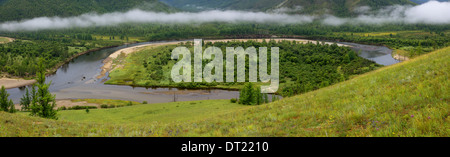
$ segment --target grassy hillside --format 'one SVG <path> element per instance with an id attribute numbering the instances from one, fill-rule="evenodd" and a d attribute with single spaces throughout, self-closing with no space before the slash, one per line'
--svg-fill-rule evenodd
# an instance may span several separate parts
<path id="1" fill-rule="evenodd" d="M 174 121 L 170 120 L 166 123 L 152 122 L 158 120 L 147 117 L 148 123 L 138 123 L 133 120 L 126 123 L 116 124 L 109 122 L 74 122 L 69 119 L 57 121 L 0 112 L 0 136 L 389 136 L 393 137 L 416 136 L 450 136 L 450 107 L 449 78 L 450 46 L 399 64 L 382 68 L 335 85 L 297 96 L 281 100 L 270 104 L 239 109 L 234 109 L 228 113 L 206 116 L 199 121 L 196 117 L 192 121 L 187 117 Z M 118 111 L 128 107 L 114 109 Z M 78 116 L 87 115 L 80 112 Z M 105 117 L 97 117 L 94 119 L 100 119 Z"/>
<path id="2" fill-rule="evenodd" d="M 264 11 L 268 11 L 283 8 L 290 8 L 290 13 L 313 14 L 334 14 L 340 16 L 349 16 L 355 14 L 354 11 L 357 7 L 364 6 L 369 6 L 376 9 L 386 6 L 398 4 L 402 5 L 409 4 L 413 5 L 416 4 L 408 0 L 229 0 L 225 1 L 221 0 L 160 0 L 174 7 L 186 10 L 193 11 L 197 11 L 214 9 L 237 10 Z M 301 8 L 296 7 L 301 5 Z"/>
<path id="3" fill-rule="evenodd" d="M 77 1 L 71 0 L 2 0 L 0 3 L 0 22 L 5 21 L 9 21 L 33 18 L 35 17 L 50 16 L 58 16 L 65 17 L 79 15 L 84 13 L 88 13 L 93 12 L 102 13 L 118 11 L 127 11 L 134 8 L 139 8 L 144 10 L 161 11 L 173 11 L 174 9 L 162 3 L 157 0 L 75 0 Z"/>

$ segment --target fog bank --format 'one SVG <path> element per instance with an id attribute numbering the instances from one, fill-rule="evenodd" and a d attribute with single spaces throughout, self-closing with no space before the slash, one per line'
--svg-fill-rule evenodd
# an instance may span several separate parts
<path id="1" fill-rule="evenodd" d="M 284 13 L 290 9 L 284 9 L 269 13 L 261 12 L 231 11 L 220 11 L 216 10 L 193 13 L 182 12 L 178 13 L 165 13 L 149 12 L 136 9 L 121 13 L 121 12 L 102 14 L 91 13 L 73 17 L 62 18 L 58 17 L 40 17 L 26 20 L 5 22 L 0 24 L 0 31 L 31 31 L 49 29 L 58 29 L 78 27 L 105 26 L 112 26 L 124 23 L 195 23 L 218 22 L 236 23 L 241 22 L 267 23 L 282 24 L 295 24 L 310 23 L 316 20 L 328 25 L 357 24 L 375 24 L 398 23 L 416 24 L 420 23 L 427 24 L 450 24 L 450 2 L 445 2 L 432 1 L 416 6 L 390 6 L 374 12 L 370 12 L 370 8 L 366 6 L 358 8 L 354 11 L 359 15 L 353 18 L 341 18 L 330 15 L 321 16 L 303 15 L 294 15 Z M 300 5 L 292 9 L 301 9 Z"/>

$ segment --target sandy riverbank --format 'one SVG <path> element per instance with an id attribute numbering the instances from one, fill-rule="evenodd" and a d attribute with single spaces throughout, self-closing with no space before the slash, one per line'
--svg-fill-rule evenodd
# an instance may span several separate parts
<path id="1" fill-rule="evenodd" d="M 113 70 L 114 66 L 112 61 L 122 54 L 125 55 L 125 56 L 138 51 L 145 47 L 154 46 L 172 45 L 181 43 L 183 41 L 174 41 L 176 42 L 155 43 L 140 45 L 132 47 L 125 48 L 117 51 L 113 53 L 107 58 L 103 61 L 104 65 L 101 68 L 102 70 L 99 76 L 97 76 L 97 79 L 103 78 L 106 74 L 107 73 Z M 278 42 L 283 40 L 288 41 L 293 41 L 305 43 L 311 42 L 315 43 L 316 41 L 312 40 L 302 39 L 223 39 L 219 40 L 205 40 L 205 42 L 211 42 L 213 43 L 218 42 L 239 41 L 245 42 L 251 40 L 259 42 L 263 42 L 263 40 L 267 41 L 274 40 Z M 340 44 L 336 44 L 339 46 L 347 46 L 349 45 Z M 325 44 L 335 44 L 332 42 L 325 42 Z"/>
<path id="2" fill-rule="evenodd" d="M 397 60 L 404 61 L 410 60 L 408 57 L 402 56 L 398 54 L 394 54 L 396 55 L 393 55 L 393 58 Z"/>
<path id="3" fill-rule="evenodd" d="M 34 84 L 35 82 L 36 84 L 36 80 L 31 80 L 17 79 L 5 78 L 1 78 L 0 81 L 0 87 L 3 86 L 5 86 L 6 89 L 21 87 Z"/>
<path id="4" fill-rule="evenodd" d="M 145 47 L 154 46 L 159 46 L 168 45 L 177 44 L 181 43 L 181 41 L 177 41 L 175 42 L 156 43 L 155 43 L 140 45 L 121 49 L 113 53 L 104 60 L 103 61 L 104 65 L 101 68 L 102 70 L 99 76 L 97 76 L 97 79 L 103 78 L 104 76 L 114 68 L 113 61 L 122 54 L 126 56 L 134 52 L 136 52 L 140 50 Z"/>
<path id="5" fill-rule="evenodd" d="M 11 42 L 12 42 L 16 39 L 13 38 L 5 37 L 0 37 L 1 38 L 7 39 L 9 41 L 3 42 L 5 41 L 0 41 L 0 44 Z"/>

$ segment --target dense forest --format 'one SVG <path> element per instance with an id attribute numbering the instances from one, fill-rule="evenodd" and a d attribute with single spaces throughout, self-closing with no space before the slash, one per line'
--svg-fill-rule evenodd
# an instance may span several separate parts
<path id="1" fill-rule="evenodd" d="M 0 22 L 9 21 L 13 21 L 38 17 L 48 16 L 52 17 L 53 16 L 66 17 L 80 15 L 86 13 L 90 13 L 94 12 L 99 13 L 105 13 L 119 11 L 127 11 L 131 9 L 138 8 L 144 10 L 171 12 L 176 10 L 162 3 L 157 0 L 0 0 Z"/>
<path id="2" fill-rule="evenodd" d="M 115 41 L 85 40 L 79 40 L 75 39 L 65 41 L 63 40 L 55 41 L 37 40 L 33 41 L 23 40 L 16 40 L 12 42 L 5 44 L 0 44 L 0 72 L 10 75 L 24 77 L 31 77 L 35 75 L 38 69 L 37 64 L 40 58 L 44 58 L 44 67 L 47 69 L 51 69 L 60 64 L 64 62 L 71 57 L 85 51 L 97 48 L 112 46 L 116 45 L 120 45 L 124 42 Z M 89 37 L 84 37 L 84 39 L 89 39 Z M 81 34 L 79 37 L 83 37 Z"/>
<path id="3" fill-rule="evenodd" d="M 250 41 L 244 42 L 205 42 L 204 49 L 213 46 L 221 48 L 225 62 L 226 51 L 226 47 L 235 47 L 242 46 L 243 48 L 254 47 L 258 50 L 259 47 L 280 47 L 280 68 L 280 81 L 282 90 L 278 91 L 284 96 L 289 96 L 310 91 L 346 80 L 352 75 L 361 74 L 373 70 L 380 66 L 373 62 L 360 57 L 354 51 L 347 47 L 340 47 L 335 44 L 331 45 L 319 43 L 300 43 L 293 41 L 283 41 L 277 42 L 273 40 L 260 42 Z M 106 84 L 123 84 L 137 86 L 155 87 L 162 86 L 186 88 L 232 88 L 238 86 L 243 86 L 243 83 L 232 82 L 220 83 L 215 82 L 211 83 L 174 83 L 170 77 L 171 68 L 176 61 L 170 59 L 171 52 L 177 45 L 163 46 L 152 49 L 147 49 L 133 54 L 128 58 L 124 68 L 111 72 L 110 79 Z M 193 53 L 193 47 L 192 42 L 187 42 L 181 45 L 190 48 L 191 53 Z M 249 64 L 247 60 L 246 65 L 246 82 L 248 82 L 248 69 Z M 210 62 L 204 59 L 203 66 Z M 272 54 L 269 48 L 268 55 Z M 226 74 L 224 70 L 224 81 Z"/>

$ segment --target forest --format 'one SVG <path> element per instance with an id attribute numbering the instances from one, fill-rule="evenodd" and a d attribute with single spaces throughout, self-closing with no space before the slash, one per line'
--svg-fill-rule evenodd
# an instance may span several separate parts
<path id="1" fill-rule="evenodd" d="M 127 11 L 131 9 L 138 8 L 144 10 L 148 10 L 165 12 L 169 12 L 177 10 L 162 3 L 157 0 L 69 0 L 4 0 L 0 0 L 0 22 L 21 20 L 34 18 L 37 17 L 51 17 L 55 16 L 62 17 L 66 17 L 75 16 L 87 13 L 104 13 L 118 11 Z"/>
<path id="2" fill-rule="evenodd" d="M 284 96 L 290 96 L 306 92 L 331 85 L 348 79 L 350 76 L 364 73 L 375 69 L 381 66 L 372 61 L 359 57 L 356 52 L 347 47 L 338 46 L 337 44 L 309 43 L 304 43 L 293 41 L 278 41 L 273 40 L 260 42 L 250 40 L 245 42 L 234 41 L 230 42 L 205 42 L 203 49 L 214 46 L 221 49 L 225 58 L 226 47 L 237 47 L 241 46 L 245 49 L 249 47 L 254 47 L 257 49 L 260 47 L 280 47 L 280 68 L 280 79 L 281 89 L 279 93 Z M 175 64 L 176 60 L 170 60 L 171 51 L 177 46 L 186 46 L 193 53 L 193 46 L 192 42 L 186 42 L 181 45 L 162 46 L 154 48 L 145 49 L 141 51 L 137 52 L 126 58 L 125 66 L 110 73 L 111 79 L 106 82 L 106 84 L 118 84 L 135 86 L 154 87 L 202 88 L 215 88 L 238 89 L 244 85 L 244 83 L 232 82 L 223 83 L 219 82 L 208 83 L 204 82 L 198 83 L 191 82 L 187 83 L 175 83 L 171 80 L 170 75 L 171 67 Z M 246 82 L 248 82 L 248 59 L 247 57 L 246 68 Z M 203 66 L 210 62 L 204 59 Z M 268 58 L 270 58 L 270 50 L 268 50 Z M 223 76 L 225 81 L 226 72 Z M 258 86 L 263 83 L 257 83 Z"/>

